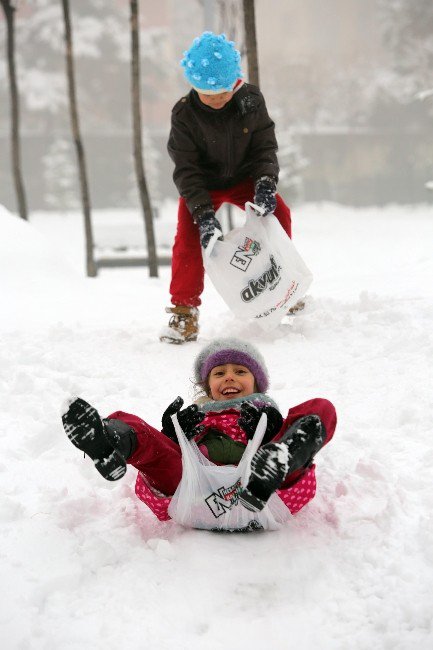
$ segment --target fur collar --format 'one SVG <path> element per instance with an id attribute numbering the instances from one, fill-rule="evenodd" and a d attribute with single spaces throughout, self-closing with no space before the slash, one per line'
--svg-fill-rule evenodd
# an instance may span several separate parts
<path id="1" fill-rule="evenodd" d="M 198 399 L 199 410 L 203 411 L 206 413 L 211 411 L 213 412 L 217 412 L 230 409 L 240 410 L 242 403 L 247 402 L 251 402 L 257 405 L 270 405 L 278 409 L 278 407 L 274 400 L 265 393 L 254 393 L 247 396 L 226 400 L 217 401 L 206 397 L 203 403 Z"/>

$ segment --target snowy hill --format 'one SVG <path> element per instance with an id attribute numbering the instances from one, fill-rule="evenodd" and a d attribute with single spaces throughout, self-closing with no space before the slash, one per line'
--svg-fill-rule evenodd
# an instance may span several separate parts
<path id="1" fill-rule="evenodd" d="M 428 207 L 355 210 L 333 205 L 306 205 L 294 211 L 294 238 L 315 277 L 307 310 L 269 334 L 234 319 L 208 282 L 203 299 L 200 341 L 174 348 L 158 342 L 158 329 L 166 323 L 164 307 L 168 302 L 169 270 L 151 280 L 143 269 L 106 271 L 93 281 L 82 278 L 81 221 L 41 214 L 29 224 L 0 211 L 0 283 L 4 300 L 0 320 L 0 477 L 0 544 L 2 585 L 0 635 L 6 650 L 124 650 L 229 650 L 295 647 L 299 650 L 424 650 L 433 647 L 432 612 L 433 555 L 432 332 L 433 304 L 433 213 Z M 327 397 L 336 404 L 339 421 L 334 440 L 317 458 L 318 495 L 280 532 L 228 536 L 184 529 L 170 522 L 160 523 L 134 495 L 135 469 L 117 484 L 106 483 L 64 436 L 59 415 L 61 404 L 71 394 L 81 394 L 104 414 L 119 409 L 134 412 L 159 427 L 161 413 L 176 395 L 192 399 L 191 369 L 194 356 L 207 341 L 223 333 L 248 338 L 261 349 L 270 367 L 271 394 L 283 409 L 312 397 Z"/>

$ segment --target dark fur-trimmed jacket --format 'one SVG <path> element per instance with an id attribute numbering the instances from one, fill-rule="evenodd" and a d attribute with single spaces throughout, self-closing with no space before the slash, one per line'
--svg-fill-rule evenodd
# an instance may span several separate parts
<path id="1" fill-rule="evenodd" d="M 278 148 L 275 136 L 275 126 L 268 114 L 263 95 L 257 87 L 249 84 L 243 84 L 224 108 L 219 110 L 212 109 L 201 103 L 196 91 L 192 90 L 178 101 L 173 109 L 170 135 L 168 142 L 168 151 L 175 164 L 173 179 L 181 196 L 185 199 L 191 213 L 200 206 L 211 204 L 209 190 L 226 189 L 249 177 L 254 181 L 263 176 L 271 176 L 278 180 L 279 169 L 276 152 Z"/>

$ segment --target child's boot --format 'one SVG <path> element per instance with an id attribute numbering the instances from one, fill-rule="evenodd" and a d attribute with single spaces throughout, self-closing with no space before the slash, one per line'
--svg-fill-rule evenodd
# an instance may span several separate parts
<path id="1" fill-rule="evenodd" d="M 179 344 L 189 341 L 196 341 L 199 329 L 198 322 L 199 310 L 195 307 L 179 305 L 166 308 L 166 312 L 172 314 L 169 323 L 168 327 L 163 328 L 160 334 L 160 340 L 164 342 Z"/>
<path id="2" fill-rule="evenodd" d="M 290 316 L 294 315 L 305 308 L 306 303 L 304 299 L 299 299 L 292 307 L 287 310 L 287 315 Z"/>
<path id="3" fill-rule="evenodd" d="M 302 467 L 308 466 L 325 441 L 326 435 L 325 429 L 321 420 L 317 415 L 307 415 L 293 423 L 278 442 L 266 444 L 257 451 L 251 462 L 251 474 L 247 487 L 243 489 L 239 497 L 241 503 L 248 509 L 254 511 L 262 511 L 270 497 L 282 484 L 286 477 Z"/>
<path id="4" fill-rule="evenodd" d="M 310 306 L 312 299 L 311 295 L 307 294 L 302 298 L 298 300 L 295 304 L 287 310 L 286 315 L 289 316 L 293 316 L 297 314 L 299 312 Z"/>
<path id="5" fill-rule="evenodd" d="M 68 404 L 68 408 L 62 417 L 63 427 L 68 437 L 73 444 L 92 459 L 98 472 L 107 480 L 112 481 L 120 479 L 126 472 L 126 460 L 135 450 L 137 444 L 135 432 L 126 424 L 118 420 L 112 420 L 102 421 L 96 409 L 82 399 L 78 398 Z"/>
<path id="6" fill-rule="evenodd" d="M 103 422 L 104 432 L 107 439 L 114 448 L 126 461 L 133 455 L 137 447 L 137 435 L 133 428 L 121 420 L 115 419 L 104 419 Z"/>

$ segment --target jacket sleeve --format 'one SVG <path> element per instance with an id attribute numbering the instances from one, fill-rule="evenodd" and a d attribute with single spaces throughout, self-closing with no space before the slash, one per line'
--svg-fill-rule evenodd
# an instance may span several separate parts
<path id="1" fill-rule="evenodd" d="M 275 125 L 268 113 L 265 101 L 263 95 L 258 91 L 260 95 L 260 104 L 257 113 L 257 120 L 256 127 L 252 135 L 249 154 L 251 159 L 251 170 L 254 182 L 262 176 L 272 176 L 278 182 L 279 166 L 277 156 L 278 145 L 275 134 Z"/>
<path id="2" fill-rule="evenodd" d="M 169 154 L 175 165 L 173 179 L 180 195 L 186 200 L 191 215 L 198 206 L 212 204 L 211 198 L 209 193 L 205 186 L 205 176 L 201 168 L 200 161 L 200 153 L 188 127 L 182 120 L 175 108 L 172 114 L 171 128 L 167 147 Z"/>

